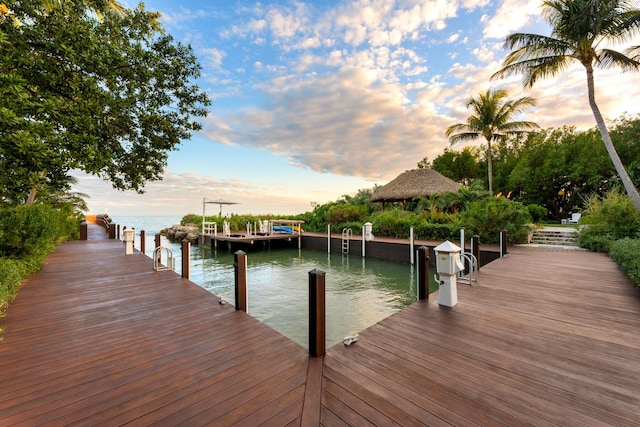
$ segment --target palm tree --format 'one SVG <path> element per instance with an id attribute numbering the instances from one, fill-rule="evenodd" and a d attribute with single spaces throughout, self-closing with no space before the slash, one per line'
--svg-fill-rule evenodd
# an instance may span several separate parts
<path id="1" fill-rule="evenodd" d="M 555 76 L 568 68 L 572 61 L 576 61 L 582 64 L 586 70 L 589 103 L 605 145 L 613 164 L 636 208 L 640 211 L 640 197 L 614 147 L 603 118 L 595 100 L 593 71 L 595 66 L 606 69 L 616 66 L 625 71 L 640 69 L 640 57 L 637 46 L 624 53 L 601 46 L 610 42 L 623 42 L 640 33 L 640 10 L 632 8 L 632 2 L 625 0 L 544 0 L 542 15 L 552 28 L 551 36 L 520 33 L 509 35 L 505 41 L 505 47 L 513 51 L 505 57 L 502 69 L 495 73 L 491 78 L 523 74 L 523 87 L 531 87 L 538 79 Z"/>
<path id="2" fill-rule="evenodd" d="M 493 91 L 489 90 L 480 94 L 477 98 L 471 97 L 467 103 L 467 108 L 471 108 L 475 114 L 468 117 L 467 122 L 453 125 L 446 130 L 446 135 L 449 139 L 451 145 L 476 139 L 482 136 L 486 139 L 488 146 L 487 151 L 489 192 L 493 195 L 492 180 L 492 143 L 503 140 L 511 136 L 528 132 L 538 127 L 536 123 L 525 121 L 510 121 L 514 115 L 522 112 L 524 108 L 535 105 L 535 100 L 530 97 L 525 97 L 515 100 L 506 99 L 509 94 L 503 89 Z"/>

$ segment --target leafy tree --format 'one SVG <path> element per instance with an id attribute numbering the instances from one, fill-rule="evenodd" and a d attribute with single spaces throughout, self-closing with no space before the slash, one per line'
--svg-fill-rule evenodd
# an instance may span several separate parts
<path id="1" fill-rule="evenodd" d="M 515 100 L 506 99 L 508 95 L 504 89 L 490 90 L 480 94 L 477 98 L 471 97 L 467 103 L 467 108 L 471 108 L 475 114 L 469 116 L 466 123 L 461 123 L 450 126 L 446 131 L 446 135 L 449 139 L 451 145 L 484 137 L 487 142 L 487 155 L 489 192 L 493 195 L 492 150 L 492 143 L 500 141 L 510 136 L 528 132 L 533 129 L 538 127 L 536 123 L 525 121 L 510 121 L 513 117 L 527 107 L 535 105 L 534 98 L 526 97 Z"/>
<path id="2" fill-rule="evenodd" d="M 479 150 L 471 147 L 464 147 L 462 151 L 451 150 L 447 147 L 442 154 L 434 159 L 432 168 L 443 175 L 457 182 L 467 185 L 480 176 L 480 167 Z"/>
<path id="3" fill-rule="evenodd" d="M 33 202 L 38 189 L 65 180 L 70 169 L 80 169 L 109 180 L 115 189 L 143 191 L 146 181 L 161 179 L 169 151 L 202 127 L 193 118 L 206 115 L 209 98 L 191 80 L 200 76 L 200 67 L 190 47 L 177 43 L 163 31 L 157 20 L 159 14 L 146 11 L 142 5 L 133 10 L 124 10 L 122 16 L 108 12 L 111 3 L 103 0 L 54 2 L 43 0 L 12 3 L 10 14 L 16 20 L 0 19 L 0 43 L 3 53 L 0 57 L 0 126 L 0 200 L 17 203 Z M 51 3 L 60 3 L 61 7 L 51 7 Z"/>
<path id="4" fill-rule="evenodd" d="M 417 163 L 417 168 L 420 169 L 427 169 L 431 168 L 431 163 L 426 156 L 422 160 Z"/>
<path id="5" fill-rule="evenodd" d="M 624 0 L 547 0 L 543 2 L 543 15 L 552 28 L 551 36 L 521 33 L 512 34 L 506 38 L 505 47 L 513 50 L 504 60 L 502 69 L 495 73 L 493 77 L 503 77 L 515 74 L 523 74 L 523 85 L 530 88 L 541 78 L 552 77 L 567 69 L 574 60 L 582 64 L 586 71 L 589 104 L 611 160 L 635 206 L 640 211 L 640 197 L 615 149 L 604 120 L 595 99 L 595 92 L 593 71 L 595 66 L 603 68 L 618 67 L 624 70 L 638 70 L 640 63 L 638 56 L 628 56 L 615 50 L 599 47 L 607 42 L 622 42 L 640 33 L 640 10 L 633 8 L 632 2 Z M 631 49 L 626 53 L 633 55 L 635 50 Z"/>

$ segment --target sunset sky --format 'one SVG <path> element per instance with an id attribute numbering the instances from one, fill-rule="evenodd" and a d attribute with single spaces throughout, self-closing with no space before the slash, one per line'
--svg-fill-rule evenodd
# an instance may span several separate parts
<path id="1" fill-rule="evenodd" d="M 202 122 L 204 129 L 170 154 L 164 181 L 147 184 L 146 194 L 113 191 L 108 182 L 79 173 L 76 190 L 89 195 L 88 204 L 94 213 L 108 212 L 112 215 L 179 215 L 202 212 L 202 197 L 230 199 L 240 204 L 224 208 L 224 212 L 294 214 L 311 210 L 311 202 L 324 203 L 377 184 L 383 185 L 426 157 L 432 161 L 449 145 L 444 133 L 447 127 L 467 119 L 466 100 L 490 88 L 507 88 L 511 97 L 533 96 L 538 102 L 522 119 L 534 121 L 544 128 L 568 125 L 584 128 L 596 126 L 587 102 L 585 70 L 579 63 L 559 77 L 539 82 L 533 90 L 522 90 L 519 77 L 490 81 L 506 53 L 502 47 L 505 36 L 514 32 L 551 33 L 540 15 L 539 3 L 523 0 L 492 2 L 485 0 L 440 1 L 396 0 L 316 1 L 192 1 L 146 0 L 146 9 L 161 11 L 163 26 L 176 40 L 191 45 L 204 70 L 198 85 L 210 94 L 213 102 L 208 115 Z M 596 70 L 596 98 L 605 117 L 613 120 L 625 112 L 634 115 L 640 113 L 640 74 Z M 122 0 L 123 5 L 134 8 L 137 3 Z"/>

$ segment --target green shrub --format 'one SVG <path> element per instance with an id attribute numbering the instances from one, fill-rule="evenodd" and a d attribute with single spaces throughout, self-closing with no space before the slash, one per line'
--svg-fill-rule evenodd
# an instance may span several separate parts
<path id="1" fill-rule="evenodd" d="M 481 243 L 495 243 L 499 242 L 500 231 L 506 230 L 509 236 L 509 241 L 515 243 L 521 243 L 526 242 L 528 233 L 526 224 L 531 222 L 531 217 L 528 210 L 521 203 L 504 198 L 490 198 L 469 203 L 468 210 L 460 214 L 460 223 L 469 228 L 469 232 L 480 236 Z"/>
<path id="2" fill-rule="evenodd" d="M 362 205 L 338 204 L 329 208 L 326 214 L 326 221 L 329 223 L 336 224 L 350 222 L 361 221 L 368 213 L 366 206 Z"/>
<path id="3" fill-rule="evenodd" d="M 617 262 L 626 273 L 635 285 L 636 287 L 640 288 L 640 239 L 625 238 L 611 243 L 609 254 L 612 259 Z"/>
<path id="4" fill-rule="evenodd" d="M 529 213 L 531 217 L 533 222 L 538 223 L 542 222 L 546 218 L 548 214 L 548 210 L 544 207 L 539 205 L 531 204 L 526 206 L 526 208 Z"/>
<path id="5" fill-rule="evenodd" d="M 410 226 L 416 226 L 420 220 L 419 216 L 411 212 L 398 210 L 388 210 L 383 212 L 378 212 L 371 216 L 369 220 L 372 224 L 372 232 L 375 236 L 401 238 L 408 238 L 410 233 Z"/>
<path id="6" fill-rule="evenodd" d="M 640 215 L 629 197 L 618 190 L 612 190 L 603 196 L 592 195 L 585 202 L 585 207 L 580 222 L 589 226 L 581 230 L 579 238 L 579 246 L 593 251 L 604 252 L 609 252 L 612 242 L 628 237 L 633 238 L 639 237 L 640 229 Z"/>
<path id="7" fill-rule="evenodd" d="M 13 300 L 25 274 L 25 269 L 21 262 L 13 259 L 5 258 L 0 258 L 0 317 L 4 316 L 9 303 L 9 302 Z"/>
<path id="8" fill-rule="evenodd" d="M 12 207 L 0 209 L 0 317 L 4 316 L 8 304 L 14 297 L 23 279 L 40 268 L 42 260 L 54 249 L 56 245 L 69 238 L 77 238 L 79 231 L 79 219 L 74 213 L 71 207 L 56 208 L 46 205 L 21 205 Z"/>
<path id="9" fill-rule="evenodd" d="M 607 225 L 594 225 L 581 229 L 578 239 L 578 245 L 585 249 L 596 252 L 609 252 L 611 243 L 616 240 L 614 233 L 613 234 Z"/>
<path id="10" fill-rule="evenodd" d="M 459 237 L 460 226 L 453 224 L 441 224 L 427 223 L 425 222 L 415 227 L 415 235 L 416 239 L 441 241 L 448 240 L 452 241 Z"/>

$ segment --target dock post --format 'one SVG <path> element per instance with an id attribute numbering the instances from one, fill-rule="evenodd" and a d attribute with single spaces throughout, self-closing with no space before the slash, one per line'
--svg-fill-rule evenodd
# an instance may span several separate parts
<path id="1" fill-rule="evenodd" d="M 326 348 L 326 317 L 325 312 L 326 308 L 325 299 L 325 277 L 326 273 L 316 268 L 308 273 L 309 275 L 309 352 L 312 357 L 319 357 L 325 354 Z"/>
<path id="2" fill-rule="evenodd" d="M 428 264 L 429 260 L 428 253 L 429 249 L 425 246 L 420 246 L 417 250 L 417 255 L 416 255 L 418 267 L 418 287 L 417 285 L 418 293 L 418 300 L 424 300 L 429 298 L 429 266 Z"/>
<path id="3" fill-rule="evenodd" d="M 471 250 L 477 261 L 477 265 L 478 271 L 480 268 L 480 242 L 479 237 L 478 235 L 474 235 L 471 240 Z"/>
<path id="4" fill-rule="evenodd" d="M 146 250 L 146 232 L 143 230 L 141 230 L 140 233 L 140 247 L 141 245 L 140 253 L 144 255 Z"/>
<path id="5" fill-rule="evenodd" d="M 118 223 L 117 228 L 117 239 L 120 240 L 121 238 L 121 227 Z"/>
<path id="6" fill-rule="evenodd" d="M 241 250 L 234 253 L 235 298 L 235 304 L 236 310 L 241 310 L 248 313 L 248 299 L 247 276 L 247 258 L 246 253 Z"/>
<path id="7" fill-rule="evenodd" d="M 414 266 L 414 233 L 415 227 L 411 225 L 410 230 L 410 235 L 409 239 L 410 249 L 410 264 Z"/>
<path id="8" fill-rule="evenodd" d="M 190 249 L 190 244 L 189 240 L 185 239 L 182 242 L 181 250 L 182 249 L 181 255 L 182 259 L 182 275 L 181 277 L 185 279 L 189 279 L 189 275 Z"/>
<path id="9" fill-rule="evenodd" d="M 155 249 L 159 248 L 161 245 L 161 235 L 158 233 L 156 233 L 154 238 L 155 244 Z M 156 262 L 158 266 L 159 265 L 161 264 L 161 253 L 159 250 L 157 253 L 157 258 Z"/>
<path id="10" fill-rule="evenodd" d="M 507 231 L 503 229 L 500 233 L 500 257 L 502 257 L 506 256 L 508 252 L 507 249 Z"/>
<path id="11" fill-rule="evenodd" d="M 329 224 L 328 223 L 327 228 L 328 243 L 327 250 L 328 252 L 326 253 L 330 254 L 331 252 L 331 224 Z"/>
<path id="12" fill-rule="evenodd" d="M 363 225 L 362 230 L 362 249 L 361 251 L 363 259 L 366 255 L 366 247 L 365 242 L 366 244 L 365 237 L 365 228 Z"/>
<path id="13" fill-rule="evenodd" d="M 108 237 L 110 239 L 115 239 L 116 235 L 116 225 L 111 223 L 107 225 Z"/>
<path id="14" fill-rule="evenodd" d="M 80 240 L 88 240 L 88 226 L 87 222 L 83 220 L 80 224 Z"/>

